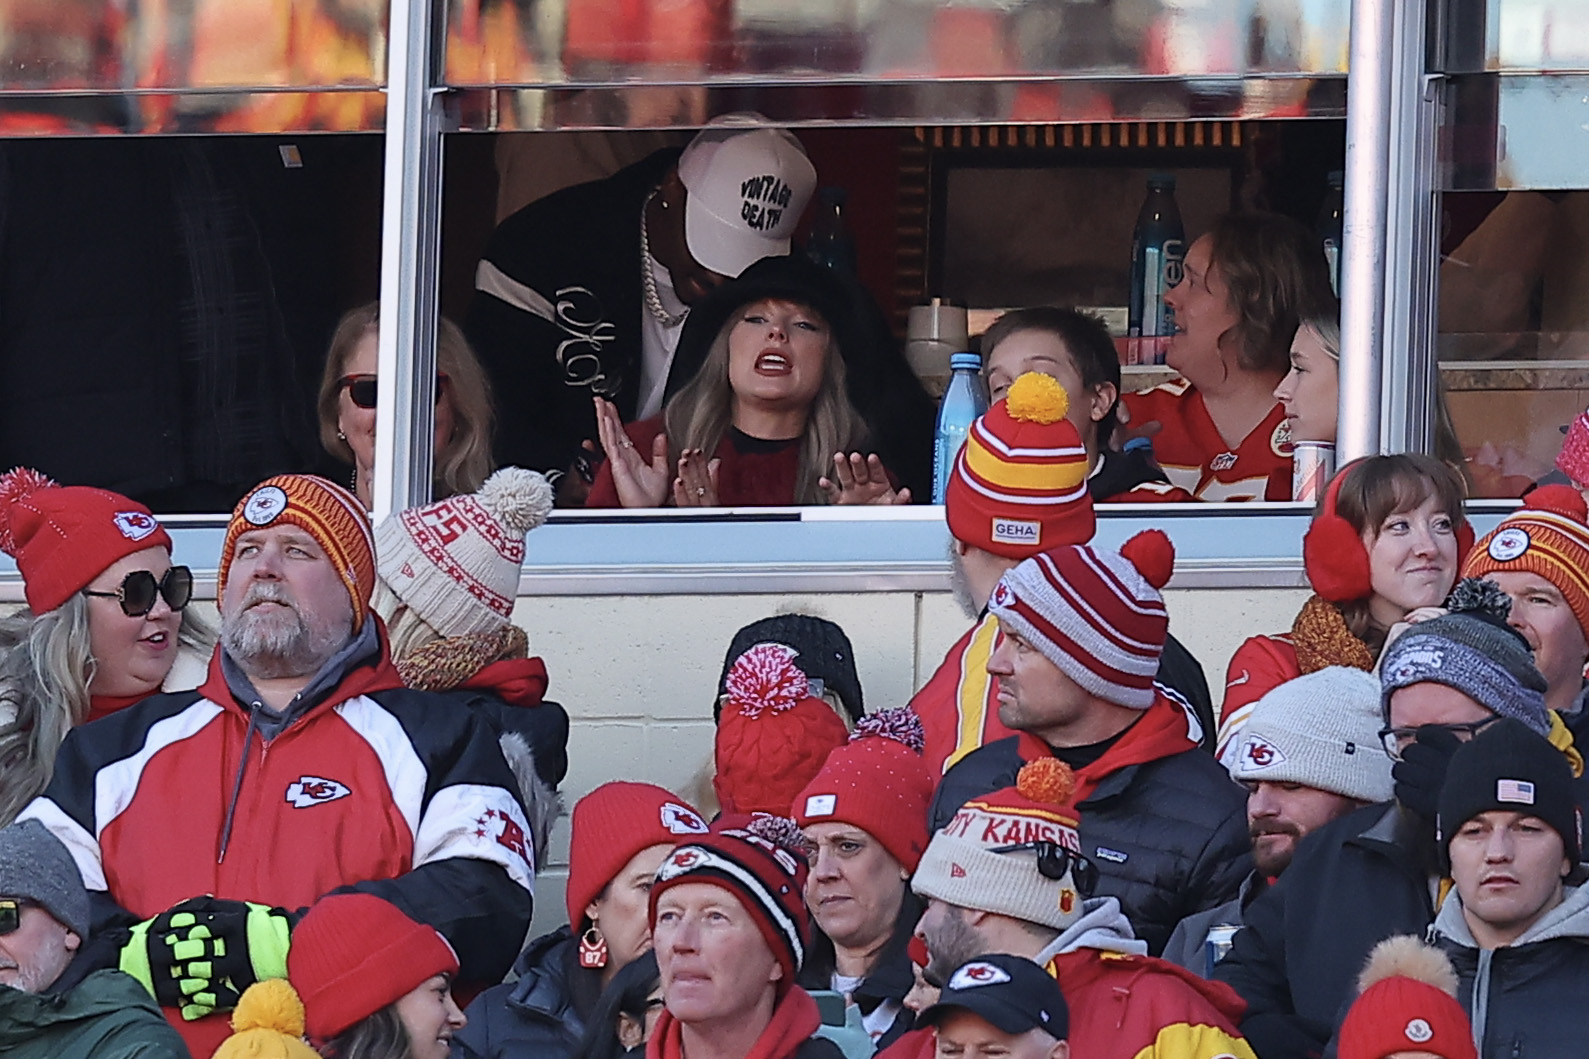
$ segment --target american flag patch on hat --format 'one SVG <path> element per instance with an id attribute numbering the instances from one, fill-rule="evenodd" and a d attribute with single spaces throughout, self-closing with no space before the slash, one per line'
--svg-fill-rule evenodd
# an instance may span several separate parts
<path id="1" fill-rule="evenodd" d="M 1498 779 L 1496 789 L 1496 800 L 1502 802 L 1531 805 L 1535 804 L 1535 784 L 1529 781 L 1510 779 Z"/>

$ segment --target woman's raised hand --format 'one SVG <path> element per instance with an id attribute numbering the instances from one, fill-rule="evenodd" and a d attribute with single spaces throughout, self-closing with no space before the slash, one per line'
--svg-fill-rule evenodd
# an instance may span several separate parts
<path id="1" fill-rule="evenodd" d="M 666 435 L 660 432 L 653 440 L 649 464 L 625 433 L 621 419 L 614 405 L 600 397 L 594 397 L 598 436 L 608 460 L 620 504 L 626 508 L 663 507 L 668 495 L 670 476 L 668 468 Z"/>
<path id="2" fill-rule="evenodd" d="M 833 476 L 819 479 L 819 486 L 827 496 L 829 503 L 854 505 L 865 504 L 887 505 L 908 504 L 911 498 L 909 488 L 895 490 L 879 457 L 875 453 L 868 457 L 856 452 L 847 455 L 835 452 Z"/>
<path id="3" fill-rule="evenodd" d="M 672 488 L 675 505 L 679 507 L 693 506 L 710 507 L 719 506 L 718 491 L 718 471 L 721 460 L 708 458 L 702 449 L 687 449 L 681 455 L 678 466 L 678 476 L 673 480 Z"/>

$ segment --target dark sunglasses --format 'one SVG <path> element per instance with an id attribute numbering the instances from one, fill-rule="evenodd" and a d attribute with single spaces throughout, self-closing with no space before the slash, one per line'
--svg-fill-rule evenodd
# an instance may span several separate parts
<path id="1" fill-rule="evenodd" d="M 1044 878 L 1055 881 L 1062 880 L 1069 871 L 1083 898 L 1093 896 L 1099 881 L 1099 873 L 1096 865 L 1082 854 L 1050 841 L 1035 841 L 994 848 L 989 852 L 1000 854 L 1031 851 L 1036 853 L 1038 870 Z"/>
<path id="2" fill-rule="evenodd" d="M 35 906 L 33 902 L 27 900 L 11 899 L 0 899 L 0 936 L 8 935 L 19 929 L 22 909 Z"/>
<path id="3" fill-rule="evenodd" d="M 191 569 L 185 566 L 172 566 L 158 582 L 151 571 L 139 570 L 129 573 L 115 591 L 105 592 L 82 589 L 84 596 L 118 599 L 122 610 L 128 617 L 141 617 L 147 615 L 155 604 L 157 596 L 163 598 L 173 611 L 180 611 L 188 604 L 192 595 L 193 579 Z"/>
<path id="4" fill-rule="evenodd" d="M 349 374 L 338 379 L 338 390 L 346 389 L 352 402 L 358 407 L 365 409 L 373 409 L 377 406 L 378 392 L 378 378 L 372 374 Z M 438 372 L 434 399 L 439 402 L 449 378 L 445 372 Z"/>

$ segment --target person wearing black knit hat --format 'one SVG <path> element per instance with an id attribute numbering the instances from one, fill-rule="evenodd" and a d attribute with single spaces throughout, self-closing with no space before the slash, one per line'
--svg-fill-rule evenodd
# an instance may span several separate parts
<path id="1" fill-rule="evenodd" d="M 862 688 L 856 668 L 854 647 L 842 627 L 826 619 L 809 614 L 791 613 L 774 615 L 748 624 L 735 633 L 726 652 L 718 686 L 718 698 L 713 707 L 714 722 L 720 717 L 723 699 L 728 693 L 728 675 L 735 662 L 751 647 L 766 642 L 783 644 L 797 651 L 794 662 L 812 682 L 821 681 L 820 690 L 813 682 L 813 693 L 842 711 L 841 716 L 847 718 L 847 727 L 852 728 L 866 713 Z"/>
<path id="2" fill-rule="evenodd" d="M 1469 1013 L 1482 1057 L 1577 1054 L 1589 1033 L 1589 1016 L 1580 999 L 1589 991 L 1589 887 L 1583 887 L 1581 815 L 1575 800 L 1570 769 L 1560 752 L 1520 722 L 1503 718 L 1454 753 L 1440 796 L 1438 826 L 1440 850 L 1455 886 L 1434 922 L 1433 937 L 1452 959 L 1460 980 L 1459 999 Z"/>
<path id="3" fill-rule="evenodd" d="M 846 360 L 866 335 L 854 323 L 850 298 L 828 270 L 799 257 L 764 258 L 712 294 L 697 312 L 715 322 L 708 351 L 693 378 L 667 400 L 660 416 L 625 425 L 613 403 L 595 397 L 597 429 L 606 457 L 585 506 L 635 508 L 909 503 L 909 489 L 898 490 L 871 444 L 869 427 L 847 388 Z"/>
<path id="4" fill-rule="evenodd" d="M 1384 650 L 1380 663 L 1383 751 L 1392 758 L 1393 801 L 1361 809 L 1313 831 L 1279 881 L 1250 906 L 1228 956 L 1214 968 L 1214 977 L 1233 985 L 1249 1005 L 1242 1029 L 1260 1055 L 1293 1055 L 1321 1049 L 1351 994 L 1352 984 L 1374 945 L 1393 934 L 1422 934 L 1432 922 L 1446 888 L 1435 836 L 1441 793 L 1456 754 L 1465 742 L 1510 718 L 1568 764 L 1571 735 L 1554 723 L 1544 704 L 1545 680 L 1533 666 L 1524 640 L 1505 623 L 1511 601 L 1491 582 L 1470 579 L 1460 582 L 1445 604 L 1450 613 L 1412 626 Z"/>

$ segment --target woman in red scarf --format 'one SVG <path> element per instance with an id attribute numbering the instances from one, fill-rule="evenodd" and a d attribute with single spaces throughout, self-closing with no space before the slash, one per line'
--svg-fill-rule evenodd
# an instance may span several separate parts
<path id="1" fill-rule="evenodd" d="M 193 586 L 189 569 L 171 564 L 172 540 L 145 506 L 117 493 L 88 487 L 62 487 L 36 471 L 18 468 L 0 476 L 0 552 L 13 558 L 24 582 L 27 609 L 0 619 L 0 825 L 8 823 L 48 783 L 56 751 L 69 728 L 109 714 L 161 690 L 177 658 L 179 642 L 206 650 L 215 637 L 184 610 Z"/>
<path id="2" fill-rule="evenodd" d="M 814 999 L 793 982 L 804 958 L 809 922 L 803 900 L 807 853 L 794 822 L 773 817 L 721 818 L 711 832 L 674 849 L 658 871 L 650 899 L 650 921 L 666 1006 L 647 1045 L 647 1059 L 838 1059 L 840 1052 L 831 1042 L 813 1037 L 822 1023 Z"/>

